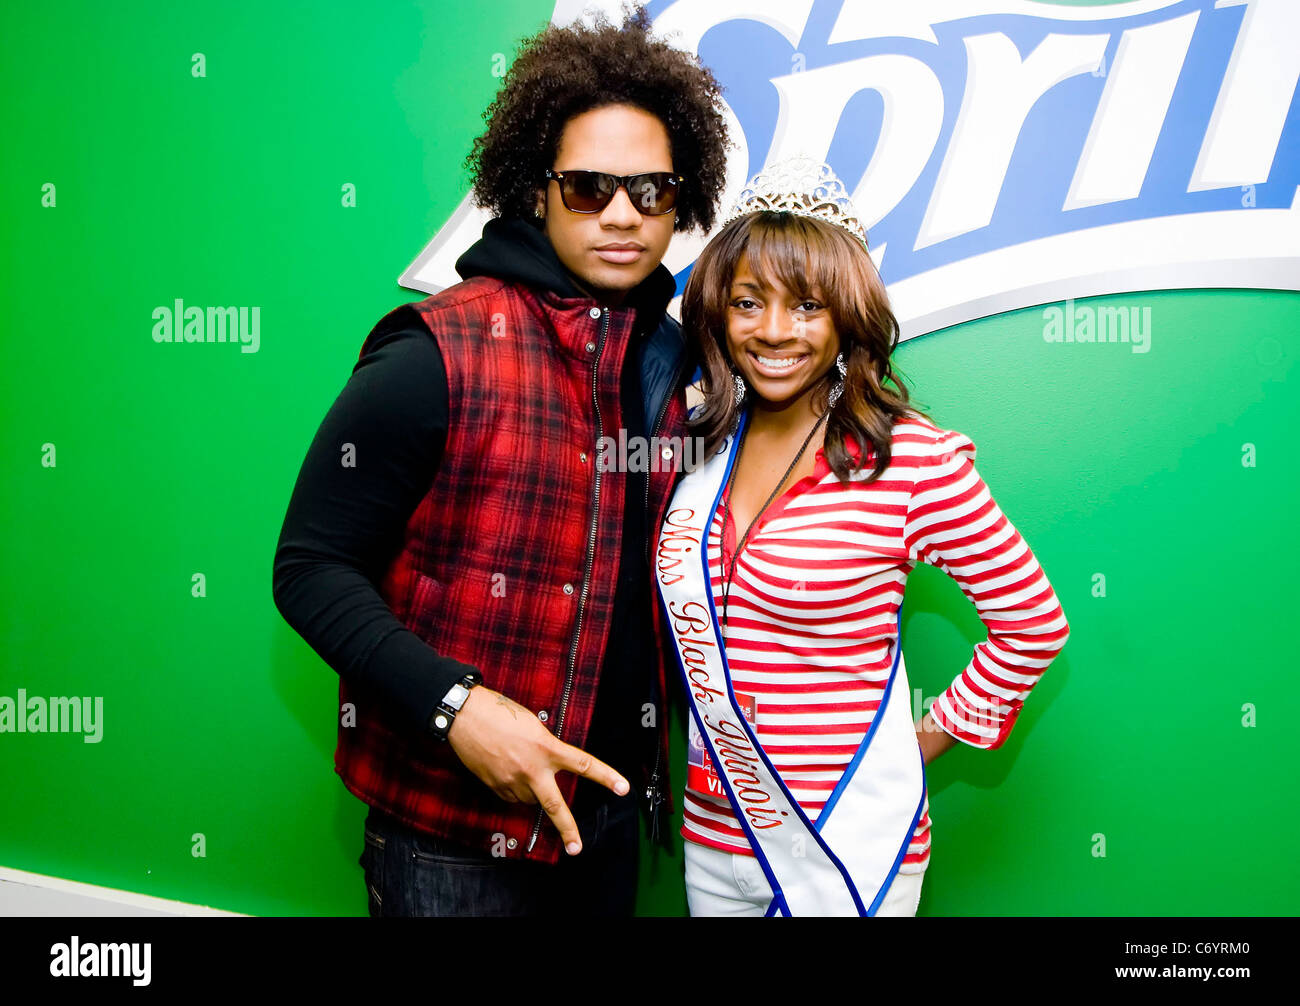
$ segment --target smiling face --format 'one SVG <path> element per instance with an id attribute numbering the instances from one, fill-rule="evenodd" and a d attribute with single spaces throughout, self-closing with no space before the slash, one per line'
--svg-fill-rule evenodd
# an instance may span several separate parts
<path id="1" fill-rule="evenodd" d="M 598 300 L 615 305 L 659 265 L 668 247 L 676 218 L 676 210 L 660 215 L 641 215 L 622 186 L 601 212 L 586 214 L 569 211 L 562 201 L 558 182 L 550 179 L 538 193 L 538 207 L 544 213 L 545 231 L 561 262 Z M 669 138 L 662 121 L 648 112 L 630 105 L 609 105 L 579 114 L 568 120 L 558 146 L 552 170 L 593 170 L 622 176 L 644 172 L 673 170 Z"/>
<path id="2" fill-rule="evenodd" d="M 730 288 L 726 326 L 727 346 L 732 362 L 758 398 L 756 406 L 775 410 L 808 405 L 813 391 L 832 368 L 840 344 L 826 301 L 817 288 L 802 296 L 788 289 L 772 275 L 763 283 L 752 273 L 747 253 L 739 259 Z"/>

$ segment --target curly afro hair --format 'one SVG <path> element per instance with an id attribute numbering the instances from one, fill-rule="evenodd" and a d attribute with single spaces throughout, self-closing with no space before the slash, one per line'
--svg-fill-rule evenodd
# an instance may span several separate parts
<path id="1" fill-rule="evenodd" d="M 573 116 L 614 103 L 636 106 L 661 119 L 669 136 L 674 171 L 686 178 L 678 198 L 674 230 L 712 229 L 726 170 L 727 131 L 721 111 L 721 86 L 710 71 L 690 54 L 649 36 L 650 20 L 644 8 L 625 8 L 623 26 L 613 26 L 599 13 L 590 27 L 579 22 L 565 27 L 549 25 L 523 41 L 499 92 L 484 113 L 487 129 L 476 139 L 464 165 L 471 173 L 475 204 L 502 217 L 532 218 L 537 188 L 545 183 L 543 172 L 553 165 L 564 126 Z"/>

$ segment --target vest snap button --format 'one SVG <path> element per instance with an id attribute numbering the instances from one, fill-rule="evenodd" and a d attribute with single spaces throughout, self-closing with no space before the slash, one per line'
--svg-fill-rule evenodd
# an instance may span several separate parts
<path id="1" fill-rule="evenodd" d="M 574 590 L 572 583 L 565 583 L 563 587 L 564 594 L 572 594 Z"/>
<path id="2" fill-rule="evenodd" d="M 587 454 L 584 452 L 580 454 L 580 461 L 585 464 L 587 460 Z"/>
<path id="3" fill-rule="evenodd" d="M 664 447 L 661 452 L 661 457 L 666 460 L 672 459 L 673 454 L 672 447 Z"/>
<path id="4" fill-rule="evenodd" d="M 595 342 L 587 342 L 585 348 L 586 352 L 591 353 L 595 351 L 596 347 Z"/>
<path id="5" fill-rule="evenodd" d="M 548 721 L 549 717 L 548 711 L 543 709 L 539 711 L 537 715 L 539 720 L 543 723 L 545 723 Z"/>
<path id="6" fill-rule="evenodd" d="M 508 848 L 513 850 L 517 847 L 518 843 L 516 839 L 512 837 L 508 839 L 506 844 Z"/>
<path id="7" fill-rule="evenodd" d="M 599 319 L 601 316 L 601 311 L 598 307 L 593 307 L 589 309 L 589 316 L 593 319 Z"/>

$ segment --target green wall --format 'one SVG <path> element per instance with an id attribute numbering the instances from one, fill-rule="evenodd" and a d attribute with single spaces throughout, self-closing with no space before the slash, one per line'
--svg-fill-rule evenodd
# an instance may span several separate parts
<path id="1" fill-rule="evenodd" d="M 464 195 L 463 158 L 516 39 L 550 17 L 550 3 L 492 0 L 485 4 L 282 5 L 41 3 L 8 10 L 0 47 L 6 156 L 0 160 L 4 381 L 0 694 L 103 696 L 104 736 L 0 733 L 0 865 L 254 914 L 365 914 L 359 856 L 364 809 L 332 772 L 338 678 L 281 619 L 270 597 L 271 558 L 301 457 L 375 320 L 414 295 L 393 281 Z M 958 326 L 905 344 L 897 356 L 916 396 L 940 424 L 972 436 L 981 473 L 1046 568 L 1072 624 L 1071 642 L 1031 697 L 1008 743 L 996 753 L 957 747 L 929 768 L 934 845 L 921 914 L 1269 914 L 1295 911 L 1300 875 L 1283 867 L 1300 831 L 1281 721 L 1288 677 L 1297 474 L 1284 446 L 1300 425 L 1295 368 L 1300 294 L 1197 290 L 1108 296 L 1103 303 L 1151 308 L 1151 348 L 1045 342 L 1041 307 Z M 939 572 L 917 569 L 905 600 L 904 644 L 913 685 L 932 697 L 962 668 L 983 629 L 959 589 Z M 260 305 L 262 345 L 256 354 L 228 345 L 155 345 L 151 312 L 180 298 L 189 304 Z M 644 913 L 684 913 L 679 853 L 645 862 Z M 341 185 L 356 184 L 357 207 L 340 206 Z M 206 54 L 206 78 L 190 76 L 194 52 Z M 42 207 L 42 185 L 53 182 L 58 205 Z M 191 596 L 194 573 L 206 575 L 206 597 Z M 674 781 L 683 780 L 679 729 Z"/>

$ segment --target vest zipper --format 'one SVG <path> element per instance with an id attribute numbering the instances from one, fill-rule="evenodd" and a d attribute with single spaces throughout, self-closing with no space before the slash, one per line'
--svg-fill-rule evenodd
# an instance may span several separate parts
<path id="1" fill-rule="evenodd" d="M 565 684 L 560 707 L 553 734 L 560 739 L 571 691 L 576 663 L 577 650 L 586 600 L 588 596 L 596 541 L 601 481 L 601 466 L 595 462 L 595 479 L 593 493 L 593 506 L 582 587 L 579 598 L 574 633 L 572 638 Z M 600 335 L 593 366 L 592 387 L 592 398 L 596 420 L 597 447 L 603 435 L 603 429 L 598 399 L 598 368 L 608 332 L 609 312 L 608 307 L 603 307 Z M 532 833 L 526 850 L 531 852 L 538 838 L 545 810 L 539 807 Z M 593 456 L 594 461 L 597 457 L 597 451 Z"/>
<path id="2" fill-rule="evenodd" d="M 660 771 L 662 756 L 661 735 L 657 735 L 655 741 L 655 758 L 653 772 L 645 793 L 650 809 L 650 841 L 659 842 L 661 835 L 661 818 L 659 809 L 665 798 L 660 789 Z M 658 432 L 683 370 L 685 359 L 684 353 L 673 374 L 668 393 L 665 397 L 650 432 L 651 444 Z M 646 516 L 645 525 L 647 529 L 646 552 L 647 563 L 652 573 L 654 569 L 651 544 L 655 539 L 655 530 L 652 526 L 649 504 L 651 473 L 647 471 L 644 506 Z M 667 717 L 667 695 L 660 695 L 660 705 L 664 707 L 658 711 L 661 717 Z M 668 729 L 665 721 L 660 730 Z M 683 441 L 683 453 L 686 446 Z M 688 430 L 684 435 L 690 435 Z M 655 600 L 652 595 L 651 602 Z"/>

